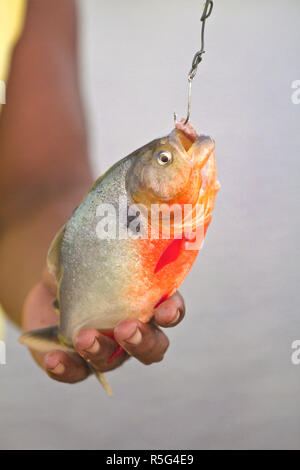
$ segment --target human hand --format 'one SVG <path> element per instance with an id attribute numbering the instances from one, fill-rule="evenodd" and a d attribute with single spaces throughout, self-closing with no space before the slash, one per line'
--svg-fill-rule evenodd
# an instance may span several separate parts
<path id="1" fill-rule="evenodd" d="M 55 350 L 45 354 L 34 351 L 31 352 L 35 360 L 47 373 L 54 380 L 67 383 L 74 383 L 84 380 L 91 373 L 86 360 L 96 369 L 101 372 L 112 370 L 122 365 L 131 355 L 144 364 L 148 365 L 162 360 L 169 345 L 169 341 L 166 335 L 159 327 L 169 328 L 175 326 L 183 319 L 185 312 L 183 297 L 177 292 L 157 307 L 152 321 L 146 324 L 134 319 L 127 319 L 120 322 L 114 329 L 114 339 L 102 334 L 97 330 L 89 328 L 81 330 L 77 335 L 74 341 L 75 353 Z M 23 327 L 25 331 L 46 327 L 57 323 L 57 315 L 53 307 L 53 302 L 55 298 L 55 285 L 48 281 L 42 281 L 33 288 L 25 301 L 23 313 Z M 109 357 L 120 347 L 124 348 L 124 352 L 108 362 Z"/>

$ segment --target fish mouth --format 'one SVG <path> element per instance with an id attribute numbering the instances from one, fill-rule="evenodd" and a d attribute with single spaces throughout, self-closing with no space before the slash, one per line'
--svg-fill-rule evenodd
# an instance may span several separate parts
<path id="1" fill-rule="evenodd" d="M 204 226 L 210 222 L 216 194 L 221 187 L 217 179 L 215 157 L 214 151 L 215 149 L 215 142 L 210 136 L 204 135 L 199 135 L 194 138 L 190 138 L 181 130 L 175 129 L 175 137 L 177 144 L 181 149 L 182 154 L 187 162 L 189 162 L 195 171 L 201 175 L 200 181 L 199 192 L 195 195 L 195 199 L 191 213 L 187 215 L 187 220 L 184 220 L 185 227 L 192 229 L 198 226 Z"/>
<path id="2" fill-rule="evenodd" d="M 175 129 L 175 134 L 177 139 L 183 148 L 185 152 L 189 152 L 190 149 L 194 143 L 196 139 L 194 139 L 189 136 L 181 130 L 179 129 Z"/>
<path id="3" fill-rule="evenodd" d="M 206 164 L 208 160 L 212 155 L 214 151 L 215 147 L 215 143 L 213 139 L 209 136 L 203 135 L 193 138 L 187 135 L 181 130 L 175 129 L 172 133 L 178 146 L 185 157 L 185 159 L 193 164 L 195 164 L 201 168 Z"/>
<path id="4" fill-rule="evenodd" d="M 187 136 L 184 132 L 179 129 L 174 129 L 171 134 L 172 143 L 179 150 L 182 157 L 190 167 L 191 171 L 191 175 L 196 175 L 193 181 L 197 181 L 193 197 L 189 196 L 189 204 L 192 206 L 190 212 L 186 214 L 184 220 L 180 223 L 173 226 L 174 233 L 181 233 L 182 229 L 182 222 L 186 230 L 193 232 L 197 227 L 201 228 L 210 222 L 215 196 L 220 186 L 217 180 L 215 158 L 214 154 L 215 146 L 215 142 L 210 136 L 204 135 Z M 188 183 L 178 198 L 183 200 L 186 194 L 190 192 L 193 183 L 190 178 Z M 199 179 L 197 180 L 197 175 L 199 175 Z"/>
<path id="5" fill-rule="evenodd" d="M 187 151 L 187 155 L 196 166 L 203 168 L 213 154 L 215 147 L 215 143 L 213 139 L 209 136 L 204 135 L 200 135 L 195 142 L 191 145 Z"/>

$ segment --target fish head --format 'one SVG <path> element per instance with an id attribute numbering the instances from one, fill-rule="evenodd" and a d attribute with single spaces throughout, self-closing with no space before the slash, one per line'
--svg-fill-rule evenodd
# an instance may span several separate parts
<path id="1" fill-rule="evenodd" d="M 220 186 L 217 180 L 215 158 L 214 153 L 215 143 L 211 137 L 200 135 L 191 136 L 179 129 L 174 129 L 168 136 L 155 140 L 136 152 L 134 162 L 128 177 L 127 188 L 134 203 L 146 206 L 148 210 L 154 205 L 190 205 L 194 206 L 201 204 L 200 217 L 198 221 L 204 223 L 204 218 L 210 216 L 214 205 L 214 198 Z"/>

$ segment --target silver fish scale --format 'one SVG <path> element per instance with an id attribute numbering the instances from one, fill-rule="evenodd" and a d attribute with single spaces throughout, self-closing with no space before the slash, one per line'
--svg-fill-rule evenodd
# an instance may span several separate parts
<path id="1" fill-rule="evenodd" d="M 95 185 L 67 222 L 61 244 L 60 255 L 63 272 L 59 295 L 60 307 L 60 333 L 67 341 L 72 341 L 75 333 L 80 328 L 89 326 L 101 329 L 111 329 L 122 319 L 130 314 L 124 293 L 140 276 L 139 271 L 140 261 L 134 240 L 123 240 L 99 239 L 95 231 L 100 218 L 95 214 L 100 203 L 111 203 L 118 209 L 119 196 L 127 197 L 125 185 L 126 173 L 133 159 L 128 157 L 117 164 Z M 117 226 L 119 220 L 117 215 Z"/>

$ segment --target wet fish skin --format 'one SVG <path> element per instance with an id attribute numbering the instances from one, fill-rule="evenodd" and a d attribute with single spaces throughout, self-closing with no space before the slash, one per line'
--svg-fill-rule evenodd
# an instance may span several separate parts
<path id="1" fill-rule="evenodd" d="M 149 321 L 157 304 L 177 290 L 189 271 L 197 256 L 199 249 L 189 250 L 185 249 L 186 240 L 162 239 L 139 239 L 133 238 L 99 239 L 97 232 L 99 205 L 108 204 L 115 208 L 117 228 L 124 226 L 124 213 L 119 214 L 120 200 L 126 201 L 129 206 L 133 204 L 142 204 L 144 208 L 151 210 L 152 204 L 180 205 L 191 204 L 194 208 L 198 203 L 201 207 L 200 216 L 194 222 L 203 226 L 203 238 L 211 220 L 216 194 L 220 186 L 217 180 L 213 141 L 210 137 L 200 136 L 193 142 L 183 131 L 175 129 L 167 136 L 153 141 L 118 162 L 96 181 L 82 202 L 74 211 L 65 225 L 56 236 L 49 249 L 48 260 L 49 271 L 55 276 L 58 285 L 57 296 L 59 315 L 56 349 L 62 346 L 72 348 L 74 336 L 81 328 L 92 327 L 104 331 L 110 331 L 124 318 L 137 318 L 144 322 Z M 29 332 L 21 337 L 20 341 L 33 349 L 45 348 L 45 336 L 39 333 Z M 172 156 L 171 162 L 165 166 L 158 164 L 158 156 L 160 152 L 166 152 Z M 47 343 L 50 351 L 53 338 L 52 332 L 51 341 Z M 147 218 L 143 212 L 140 217 Z"/>

